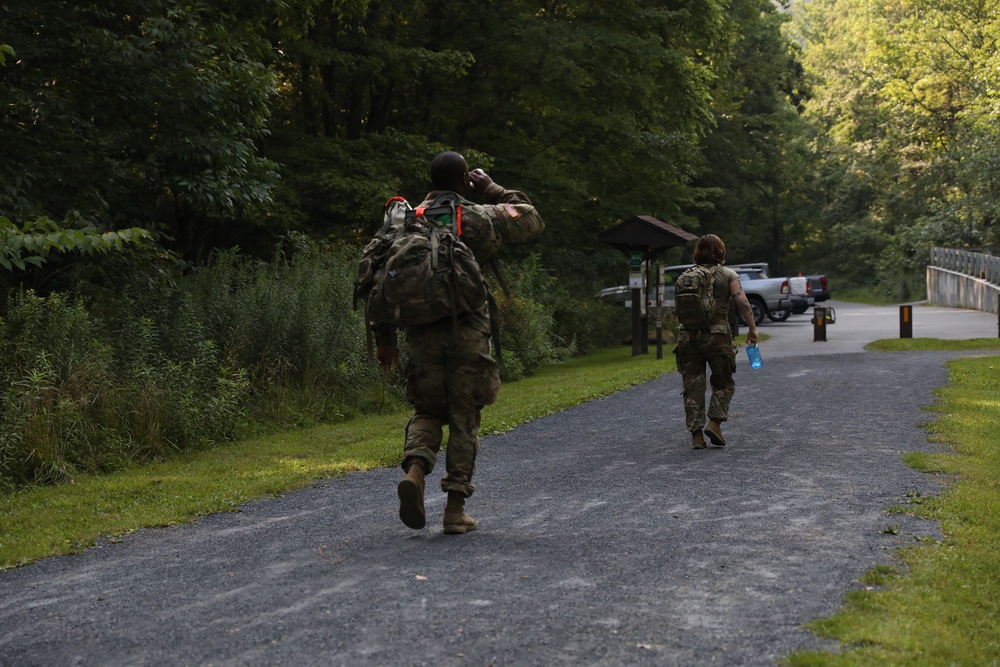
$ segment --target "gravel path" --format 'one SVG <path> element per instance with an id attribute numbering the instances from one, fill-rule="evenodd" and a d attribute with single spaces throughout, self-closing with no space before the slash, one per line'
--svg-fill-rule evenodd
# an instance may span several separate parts
<path id="1" fill-rule="evenodd" d="M 853 307 L 838 304 L 838 323 L 829 328 L 830 343 L 816 343 L 801 354 L 782 354 L 782 337 L 812 332 L 805 317 L 763 327 L 765 367 L 753 372 L 741 358 L 726 447 L 692 451 L 683 423 L 679 376 L 675 374 L 484 439 L 470 511 L 481 521 L 479 532 L 448 537 L 439 530 L 444 497 L 436 487 L 443 465 L 434 472 L 428 490 L 429 528 L 411 532 L 396 519 L 396 469 L 358 473 L 176 528 L 146 530 L 75 556 L 53 558 L 0 574 L 0 665 L 772 665 L 792 651 L 827 645 L 800 627 L 808 620 L 833 613 L 864 571 L 891 560 L 893 547 L 938 532 L 935 524 L 885 512 L 915 494 L 936 493 L 942 480 L 910 470 L 900 460 L 905 451 L 933 451 L 920 427 L 954 353 L 871 353 L 839 350 L 835 337 L 848 337 Z M 996 336 L 995 315 L 976 319 Z"/>

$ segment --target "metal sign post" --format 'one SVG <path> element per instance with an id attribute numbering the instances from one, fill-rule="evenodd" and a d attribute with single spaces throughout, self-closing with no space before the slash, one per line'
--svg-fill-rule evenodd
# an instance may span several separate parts
<path id="1" fill-rule="evenodd" d="M 658 360 L 662 359 L 663 351 L 663 335 L 662 330 L 664 310 L 661 278 L 662 274 L 662 267 L 658 266 L 655 272 L 656 277 L 655 288 L 655 295 L 654 300 L 656 307 L 656 357 Z"/>
<path id="2" fill-rule="evenodd" d="M 642 301 L 645 297 L 642 293 L 643 277 L 641 269 L 642 263 L 642 251 L 632 250 L 629 254 L 629 285 L 631 293 L 632 311 L 632 356 L 637 356 L 643 353 L 642 344 Z"/>

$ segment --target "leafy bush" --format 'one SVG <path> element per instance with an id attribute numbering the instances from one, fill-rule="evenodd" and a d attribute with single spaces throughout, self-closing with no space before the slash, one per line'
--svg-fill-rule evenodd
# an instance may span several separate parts
<path id="1" fill-rule="evenodd" d="M 386 383 L 380 371 L 368 361 L 361 312 L 352 310 L 353 284 L 357 254 L 351 249 L 324 249 L 309 245 L 290 259 L 280 254 L 268 263 L 248 259 L 231 252 L 219 255 L 211 266 L 198 271 L 186 283 L 185 296 L 197 320 L 205 324 L 210 338 L 217 341 L 229 362 L 247 371 L 253 391 L 252 413 L 261 421 L 287 425 L 314 423 L 354 415 L 361 403 L 387 408 L 386 401 L 370 399 L 383 389 L 368 390 Z"/>
<path id="2" fill-rule="evenodd" d="M 577 355 L 585 355 L 595 350 L 621 344 L 631 330 L 629 311 L 619 304 L 615 305 L 604 303 L 593 297 L 571 297 L 567 295 L 553 311 L 555 328 L 554 333 L 557 339 L 571 344 Z"/>
<path id="3" fill-rule="evenodd" d="M 508 381 L 531 375 L 542 365 L 567 358 L 575 352 L 575 343 L 571 340 L 560 340 L 555 334 L 554 310 L 551 304 L 546 302 L 546 293 L 554 289 L 555 281 L 541 266 L 536 257 L 531 257 L 516 264 L 509 264 L 501 271 L 510 288 L 510 297 L 499 289 L 493 288 L 498 303 L 502 338 L 501 376 Z"/>
<path id="4" fill-rule="evenodd" d="M 247 424 L 261 430 L 301 426 L 350 417 L 362 411 L 397 409 L 401 392 L 368 359 L 361 313 L 352 309 L 353 281 L 358 253 L 353 248 L 327 249 L 298 239 L 294 254 L 279 253 L 269 262 L 262 262 L 233 251 L 218 253 L 211 262 L 178 282 L 164 280 L 151 287 L 140 281 L 129 287 L 130 312 L 123 315 L 126 320 L 144 317 L 154 322 L 154 335 L 171 355 L 187 358 L 192 355 L 194 342 L 203 339 L 213 341 L 226 365 L 244 372 L 248 385 Z"/>
<path id="5" fill-rule="evenodd" d="M 324 248 L 299 238 L 288 240 L 294 247 L 266 262 L 232 251 L 218 253 L 209 263 L 182 277 L 156 270 L 136 271 L 114 291 L 88 287 L 87 295 L 13 293 L 0 327 L 0 485 L 66 481 L 77 471 L 105 471 L 256 432 L 313 425 L 403 407 L 400 375 L 386 375 L 368 360 L 362 315 L 351 307 L 358 250 L 350 247 Z M 573 301 L 532 256 L 503 270 L 512 292 L 509 298 L 497 287 L 503 343 L 502 374 L 506 380 L 518 379 L 589 348 L 621 339 L 622 312 L 591 299 Z"/>
<path id="6" fill-rule="evenodd" d="M 103 471 L 236 437 L 250 430 L 271 430 L 348 418 L 359 413 L 398 409 L 402 401 L 397 376 L 386 376 L 368 361 L 362 319 L 351 307 L 356 254 L 351 249 L 325 250 L 306 244 L 292 258 L 279 254 L 270 262 L 257 261 L 233 252 L 220 253 L 210 264 L 182 278 L 139 271 L 117 291 L 91 292 L 86 299 L 57 292 L 43 297 L 29 291 L 12 294 L 0 330 L 0 480 L 15 484 L 67 481 L 77 470 Z"/>
<path id="7" fill-rule="evenodd" d="M 212 341 L 200 340 L 187 358 L 170 358 L 157 348 L 148 322 L 135 322 L 131 328 L 116 330 L 86 308 L 81 300 L 57 293 L 43 298 L 30 291 L 16 294 L 0 324 L 0 448 L 0 476 L 16 484 L 67 481 L 76 470 L 99 471 L 121 467 L 133 461 L 159 458 L 171 452 L 231 437 L 246 398 L 246 383 L 242 373 L 223 367 Z"/>

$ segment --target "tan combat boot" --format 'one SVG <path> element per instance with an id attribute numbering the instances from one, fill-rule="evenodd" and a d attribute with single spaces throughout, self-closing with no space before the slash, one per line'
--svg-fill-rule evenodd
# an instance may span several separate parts
<path id="1" fill-rule="evenodd" d="M 472 531 L 477 528 L 478 522 L 472 517 L 464 513 L 464 508 L 465 498 L 457 492 L 453 491 L 448 491 L 448 499 L 445 508 L 443 521 L 445 534 L 459 534 Z"/>
<path id="2" fill-rule="evenodd" d="M 699 430 L 692 432 L 692 445 L 693 449 L 702 449 L 707 447 L 703 432 L 700 428 Z"/>
<path id="3" fill-rule="evenodd" d="M 399 482 L 397 490 L 400 501 L 399 517 L 407 527 L 414 529 L 420 529 L 425 526 L 426 520 L 424 505 L 425 470 L 421 463 L 414 461 L 409 467 L 406 476 Z"/>
<path id="4" fill-rule="evenodd" d="M 712 418 L 704 430 L 705 433 L 714 445 L 721 446 L 726 446 L 726 441 L 721 430 L 721 421 Z"/>

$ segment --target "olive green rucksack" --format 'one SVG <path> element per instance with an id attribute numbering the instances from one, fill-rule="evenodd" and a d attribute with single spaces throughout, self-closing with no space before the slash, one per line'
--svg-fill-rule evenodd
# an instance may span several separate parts
<path id="1" fill-rule="evenodd" d="M 679 324 L 685 329 L 693 331 L 708 329 L 717 310 L 717 305 L 713 288 L 717 267 L 706 267 L 699 265 L 695 265 L 682 273 L 676 280 L 674 289 L 675 313 Z"/>
<path id="2" fill-rule="evenodd" d="M 444 193 L 435 199 L 429 207 L 414 209 L 402 197 L 395 197 L 386 202 L 383 226 L 363 251 L 354 288 L 354 306 L 364 300 L 367 321 L 371 324 L 389 323 L 402 328 L 430 323 L 450 317 L 456 325 L 461 314 L 478 310 L 487 301 L 488 293 L 482 271 L 472 252 L 461 240 L 462 209 L 461 198 L 456 193 Z"/>

